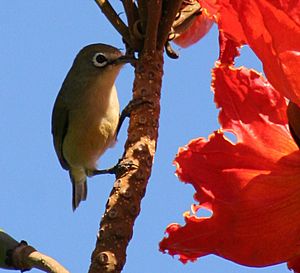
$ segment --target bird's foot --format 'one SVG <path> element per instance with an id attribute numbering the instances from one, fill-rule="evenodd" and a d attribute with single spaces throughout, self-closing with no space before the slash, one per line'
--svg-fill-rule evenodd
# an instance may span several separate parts
<path id="1" fill-rule="evenodd" d="M 116 136 L 118 136 L 118 134 L 124 121 L 126 117 L 130 117 L 131 112 L 138 107 L 143 104 L 147 103 L 152 105 L 152 102 L 149 101 L 144 99 L 132 99 L 122 111 L 120 116 L 118 125 L 117 130 Z"/>
<path id="2" fill-rule="evenodd" d="M 131 161 L 126 162 L 122 162 L 122 160 L 118 160 L 120 161 L 114 166 L 110 168 L 101 170 L 97 170 L 89 171 L 87 175 L 90 176 L 100 175 L 105 174 L 114 174 L 119 177 L 123 176 L 125 173 L 132 169 L 135 169 L 139 167 Z"/>

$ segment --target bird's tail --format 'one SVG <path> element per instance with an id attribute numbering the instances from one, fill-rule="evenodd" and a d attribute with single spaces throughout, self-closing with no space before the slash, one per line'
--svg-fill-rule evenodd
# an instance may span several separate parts
<path id="1" fill-rule="evenodd" d="M 80 202 L 86 200 L 87 196 L 87 177 L 85 172 L 84 169 L 71 169 L 69 172 L 71 181 L 72 183 L 72 191 L 73 189 L 72 198 L 72 206 L 74 212 L 78 206 L 79 206 Z"/>

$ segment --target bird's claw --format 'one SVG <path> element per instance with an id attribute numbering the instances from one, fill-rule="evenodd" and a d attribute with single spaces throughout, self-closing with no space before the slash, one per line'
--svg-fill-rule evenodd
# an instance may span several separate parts
<path id="1" fill-rule="evenodd" d="M 118 136 L 119 132 L 124 121 L 126 117 L 130 117 L 131 112 L 138 107 L 143 104 L 148 103 L 152 105 L 153 104 L 149 101 L 144 99 L 132 99 L 122 111 L 120 116 L 118 126 L 116 132 L 116 137 Z"/>
<path id="2" fill-rule="evenodd" d="M 119 160 L 119 162 L 114 166 L 110 168 L 101 170 L 96 170 L 90 171 L 86 174 L 89 176 L 92 176 L 104 174 L 114 174 L 119 177 L 123 176 L 123 175 L 129 171 L 129 170 L 138 168 L 138 166 L 132 162 L 131 161 L 123 162 L 121 161 L 123 160 Z"/>

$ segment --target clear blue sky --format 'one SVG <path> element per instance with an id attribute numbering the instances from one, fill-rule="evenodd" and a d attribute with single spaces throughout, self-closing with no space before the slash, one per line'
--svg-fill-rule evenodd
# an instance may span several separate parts
<path id="1" fill-rule="evenodd" d="M 108 43 L 118 47 L 123 47 L 120 37 L 114 29 L 109 25 L 94 1 L 78 0 L 43 1 L 39 0 L 23 1 L 6 1 L 1 2 L 0 17 L 0 54 L 1 58 L 0 75 L 0 138 L 1 148 L 0 159 L 1 177 L 0 226 L 18 240 L 24 239 L 39 250 L 57 259 L 73 273 L 87 272 L 90 262 L 90 256 L 94 247 L 100 218 L 104 210 L 105 204 L 114 180 L 114 176 L 100 176 L 89 180 L 88 200 L 82 204 L 74 214 L 71 208 L 71 186 L 68 173 L 61 168 L 54 151 L 50 129 L 50 123 L 52 107 L 63 80 L 77 52 L 85 45 L 97 42 Z M 153 171 L 146 194 L 142 204 L 142 210 L 134 228 L 134 237 L 130 244 L 124 273 L 182 272 L 189 273 L 209 272 L 220 273 L 279 273 L 289 272 L 285 264 L 261 269 L 243 267 L 212 255 L 199 259 L 196 263 L 181 264 L 178 259 L 158 252 L 158 243 L 163 236 L 166 226 L 172 222 L 183 223 L 182 213 L 190 208 L 193 198 L 193 187 L 179 182 L 175 176 L 172 161 L 179 147 L 187 143 L 190 139 L 201 136 L 207 137 L 212 131 L 218 129 L 217 114 L 210 89 L 210 71 L 218 55 L 218 40 L 216 27 L 201 41 L 190 48 L 180 50 L 180 59 L 175 61 L 166 58 L 162 92 L 159 140 Z M 122 70 L 117 82 L 121 106 L 125 106 L 130 99 L 133 76 L 133 69 L 128 65 Z M 126 123 L 114 149 L 110 149 L 100 162 L 102 168 L 112 166 L 123 153 L 123 145 L 126 138 Z M 243 57 L 237 62 L 261 70 L 260 62 L 245 47 L 242 51 Z"/>

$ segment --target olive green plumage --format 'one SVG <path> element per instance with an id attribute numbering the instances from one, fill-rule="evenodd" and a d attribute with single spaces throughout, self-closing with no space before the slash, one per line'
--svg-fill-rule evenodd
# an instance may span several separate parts
<path id="1" fill-rule="evenodd" d="M 70 176 L 73 187 L 73 199 L 72 203 L 74 211 L 78 206 L 81 200 L 86 200 L 87 194 L 87 176 L 91 175 L 96 168 L 96 163 L 98 159 L 115 141 L 116 134 L 119 118 L 119 104 L 116 89 L 114 83 L 123 64 L 130 61 L 117 49 L 111 46 L 103 44 L 93 44 L 83 48 L 76 57 L 73 64 L 64 81 L 55 102 L 52 114 L 52 131 L 55 150 L 61 165 L 64 169 L 69 171 Z"/>

